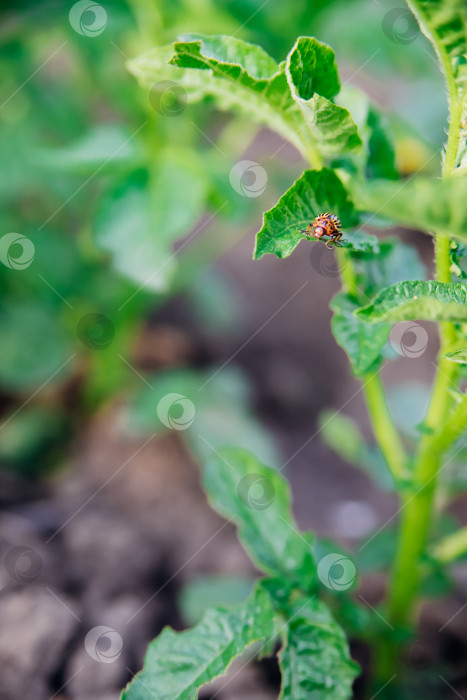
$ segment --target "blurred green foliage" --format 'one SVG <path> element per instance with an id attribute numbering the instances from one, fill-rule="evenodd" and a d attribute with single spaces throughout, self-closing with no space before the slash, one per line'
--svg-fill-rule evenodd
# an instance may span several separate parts
<path id="1" fill-rule="evenodd" d="M 0 184 L 0 287 L 3 300 L 0 312 L 0 386 L 4 408 L 0 428 L 6 437 L 1 461 L 21 467 L 54 439 L 70 436 L 75 413 L 84 414 L 117 395 L 125 395 L 138 381 L 121 359 L 129 356 L 148 313 L 188 286 L 192 288 L 191 302 L 197 321 L 211 330 L 226 327 L 222 304 L 233 301 L 224 281 L 199 274 L 240 236 L 261 208 L 255 199 L 240 196 L 229 184 L 228 172 L 256 136 L 257 127 L 203 106 L 172 103 L 160 86 L 144 94 L 126 69 L 126 60 L 187 31 L 231 34 L 262 45 L 277 61 L 283 58 L 298 34 L 313 34 L 337 47 L 337 56 L 350 83 L 359 75 L 373 81 L 398 70 L 401 83 L 419 92 L 416 112 L 409 113 L 403 100 L 393 105 L 392 127 L 408 147 L 401 157 L 409 167 L 418 167 L 421 157 L 441 142 L 444 112 L 424 108 L 442 82 L 423 36 L 408 44 L 387 36 L 381 23 L 383 8 L 365 0 L 318 1 L 295 0 L 291 6 L 276 0 L 227 0 L 215 3 L 210 0 L 110 0 L 104 3 L 104 28 L 93 35 L 78 32 L 69 21 L 71 2 L 4 2 L 0 13 L 0 161 L 4 169 Z M 268 160 L 269 189 L 264 198 L 274 201 L 273 189 L 282 190 L 294 180 L 294 165 L 286 169 Z M 31 263 L 15 270 L 23 250 L 20 243 L 5 250 L 1 237 L 13 232 L 32 241 L 35 255 Z M 47 460 L 34 466 L 39 472 Z M 396 4 L 383 2 L 388 11 Z"/>

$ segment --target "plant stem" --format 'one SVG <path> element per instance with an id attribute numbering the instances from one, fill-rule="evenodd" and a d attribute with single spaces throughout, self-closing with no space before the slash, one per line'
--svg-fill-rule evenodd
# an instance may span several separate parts
<path id="1" fill-rule="evenodd" d="M 334 247 L 334 250 L 338 266 L 342 284 L 343 290 L 347 294 L 358 299 L 359 294 L 357 277 L 352 260 L 347 250 Z"/>
<path id="2" fill-rule="evenodd" d="M 432 400 L 426 422 L 427 427 L 432 428 L 435 432 L 421 439 L 414 472 L 414 484 L 412 489 L 403 495 L 401 508 L 402 512 L 398 549 L 394 566 L 389 604 L 390 617 L 393 624 L 402 625 L 410 622 L 413 605 L 420 583 L 420 559 L 426 547 L 430 525 L 433 519 L 433 512 L 437 481 L 442 456 L 452 443 L 463 431 L 467 423 L 467 396 L 463 399 L 451 415 L 449 423 L 445 422 L 451 377 L 443 372 L 438 374 L 432 396 Z M 436 426 L 444 423 L 443 429 L 436 432 Z"/>
<path id="3" fill-rule="evenodd" d="M 406 476 L 407 457 L 387 404 L 384 388 L 379 372 L 376 372 L 363 378 L 363 390 L 370 422 L 378 445 L 393 476 L 396 481 Z M 358 287 L 358 280 L 352 260 L 347 250 L 335 248 L 335 253 L 340 272 L 343 289 L 347 294 L 357 299 L 361 296 Z"/>
<path id="4" fill-rule="evenodd" d="M 464 527 L 459 530 L 447 536 L 433 548 L 432 555 L 437 561 L 444 564 L 449 563 L 457 559 L 467 553 L 467 527 Z"/>
<path id="5" fill-rule="evenodd" d="M 433 386 L 431 399 L 425 422 L 427 433 L 421 438 L 415 462 L 413 488 L 402 495 L 400 533 L 390 589 L 389 615 L 393 625 L 403 625 L 409 623 L 413 615 L 413 608 L 420 584 L 420 560 L 427 546 L 429 531 L 433 518 L 437 480 L 443 454 L 454 437 L 448 428 L 441 434 L 436 432 L 440 425 L 446 425 L 451 403 L 450 387 L 454 385 L 458 372 L 458 367 L 443 356 L 454 346 L 456 335 L 455 325 L 449 322 L 441 322 L 440 327 L 441 344 L 437 371 Z M 443 177 L 448 177 L 456 166 L 462 105 L 457 95 L 456 84 L 446 69 L 450 102 L 450 119 L 448 139 L 443 167 Z M 436 280 L 451 283 L 450 258 L 450 239 L 444 235 L 437 234 L 435 243 L 436 257 Z M 459 424 L 464 428 L 466 421 L 458 415 Z M 458 408 L 448 420 L 454 420 Z"/>
<path id="6" fill-rule="evenodd" d="M 370 420 L 376 440 L 390 470 L 394 479 L 397 481 L 402 479 L 407 476 L 406 468 L 407 460 L 406 454 L 388 407 L 385 395 L 384 387 L 379 373 L 375 373 L 364 380 L 364 388 L 363 388 Z"/>

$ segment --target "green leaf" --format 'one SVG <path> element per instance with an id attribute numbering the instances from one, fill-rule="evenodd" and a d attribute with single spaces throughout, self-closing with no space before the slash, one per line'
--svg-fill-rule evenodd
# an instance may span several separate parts
<path id="1" fill-rule="evenodd" d="M 148 647 L 143 670 L 135 676 L 133 680 L 122 693 L 121 700 L 147 700 L 152 697 L 161 700 L 195 700 L 199 688 L 226 672 L 231 662 L 255 642 L 268 640 L 276 635 L 277 617 L 272 607 L 270 595 L 259 585 L 247 601 L 231 608 L 221 608 L 210 610 L 198 625 L 184 632 L 176 632 L 167 627 L 162 632 Z"/>
<path id="2" fill-rule="evenodd" d="M 394 490 L 394 482 L 379 451 L 367 444 L 360 430 L 358 423 L 350 417 L 344 414 L 326 410 L 320 414 L 319 421 L 320 434 L 324 442 L 342 458 L 360 469 L 364 470 L 376 483 L 382 490 Z"/>
<path id="3" fill-rule="evenodd" d="M 388 388 L 387 395 L 387 400 L 390 412 L 396 426 L 400 431 L 404 435 L 412 440 L 418 440 L 420 437 L 420 431 L 428 408 L 430 396 L 430 386 L 422 382 L 406 379 L 403 383 L 397 384 L 393 384 Z"/>
<path id="4" fill-rule="evenodd" d="M 465 82 L 467 75 L 464 70 L 465 65 L 459 60 L 467 54 L 467 8 L 464 0 L 410 0 L 408 3 L 418 20 L 422 30 L 432 43 L 437 53 L 441 64 L 449 79 L 451 74 L 458 86 L 459 92 L 465 92 Z"/>
<path id="5" fill-rule="evenodd" d="M 389 286 L 400 281 L 425 279 L 427 270 L 421 261 L 417 250 L 412 246 L 404 243 L 398 238 L 385 238 L 379 241 L 379 250 L 377 254 L 368 253 L 356 253 L 351 255 L 358 279 L 359 285 L 363 290 L 365 295 L 369 298 L 382 288 Z"/>
<path id="6" fill-rule="evenodd" d="M 337 157 L 331 164 L 335 167 L 343 167 L 353 173 L 357 171 L 368 178 L 375 178 L 398 179 L 398 175 L 395 165 L 395 151 L 389 135 L 389 126 L 384 118 L 371 102 L 365 93 L 353 86 L 345 85 L 336 98 L 336 103 L 350 112 L 357 126 L 359 134 L 363 142 L 364 147 L 361 152 L 351 154 L 342 158 Z"/>
<path id="7" fill-rule="evenodd" d="M 213 97 L 218 107 L 224 110 L 237 110 L 247 115 L 255 121 L 270 127 L 292 143 L 301 151 L 304 147 L 299 132 L 302 125 L 301 114 L 290 93 L 283 67 L 278 64 L 259 47 L 228 36 L 187 35 L 186 39 L 169 46 L 154 49 L 128 62 L 128 68 L 146 88 L 151 88 L 163 79 L 175 81 L 184 91 L 189 102 L 197 101 L 207 96 Z"/>
<path id="8" fill-rule="evenodd" d="M 251 389 L 244 374 L 238 368 L 228 367 L 217 373 L 210 371 L 206 373 L 188 369 L 170 370 L 148 375 L 146 387 L 140 382 L 129 397 L 124 423 L 131 435 L 149 435 L 172 428 L 180 430 L 200 462 L 205 462 L 212 450 L 229 443 L 253 451 L 261 459 L 273 465 L 280 464 L 279 452 L 271 435 L 253 413 Z"/>
<path id="9" fill-rule="evenodd" d="M 252 592 L 254 581 L 246 576 L 230 575 L 212 575 L 208 576 L 198 576 L 182 585 L 178 598 L 178 602 L 183 620 L 191 626 L 198 623 L 204 614 L 213 607 L 237 604 L 245 601 Z"/>
<path id="10" fill-rule="evenodd" d="M 212 506 L 225 517 L 234 521 L 237 526 L 239 539 L 257 566 L 265 572 L 294 579 L 303 590 L 309 590 L 314 586 L 316 579 L 316 566 L 311 549 L 311 538 L 298 531 L 291 512 L 290 493 L 287 481 L 275 470 L 263 465 L 252 453 L 234 448 L 225 448 L 215 452 L 203 468 L 203 484 Z"/>
<path id="11" fill-rule="evenodd" d="M 207 183 L 200 163 L 195 157 L 171 149 L 169 153 L 161 152 L 159 160 L 152 165 L 149 180 L 145 182 L 136 181 L 136 177 L 119 185 L 108 193 L 101 203 L 93 233 L 97 246 L 111 254 L 114 268 L 137 284 L 142 285 L 148 291 L 160 291 L 168 289 L 176 266 L 172 245 L 176 238 L 188 233 L 203 213 L 207 194 Z M 183 192 L 183 206 L 180 206 L 180 192 Z"/>
<path id="12" fill-rule="evenodd" d="M 460 113 L 459 141 L 455 165 L 458 169 L 453 171 L 461 176 L 466 174 L 467 158 L 466 124 L 467 116 L 467 5 L 464 0 L 410 0 L 408 3 L 418 20 L 422 30 L 432 43 L 438 56 L 442 69 L 445 74 L 449 93 L 450 111 L 451 115 Z"/>
<path id="13" fill-rule="evenodd" d="M 350 360 L 353 373 L 357 376 L 361 376 L 375 369 L 380 360 L 383 348 L 387 341 L 390 330 L 390 324 L 383 323 L 373 329 L 355 315 L 355 311 L 359 308 L 357 302 L 344 293 L 338 293 L 331 302 L 330 306 L 334 313 L 331 323 L 332 330 L 337 342 L 346 352 Z"/>
<path id="14" fill-rule="evenodd" d="M 289 611 L 290 619 L 285 647 L 279 655 L 282 678 L 280 700 L 347 700 L 352 696 L 352 684 L 360 669 L 350 658 L 347 641 L 342 630 L 332 617 L 327 607 L 317 599 L 299 599 Z"/>
<path id="15" fill-rule="evenodd" d="M 279 67 L 275 60 L 271 57 L 259 46 L 245 42 L 232 36 L 215 35 L 211 36 L 191 33 L 183 35 L 174 45 L 175 54 L 169 62 L 174 65 L 187 68 L 194 68 L 211 71 L 233 79 L 246 86 L 250 86 L 257 80 L 267 80 L 277 72 Z"/>
<path id="16" fill-rule="evenodd" d="M 16 407 L 3 417 L 2 430 L 2 440 L 0 444 L 0 458 L 4 467 L 10 463 L 14 465 L 15 470 L 29 474 L 39 473 L 45 468 L 44 461 L 41 457 L 42 450 L 46 450 L 48 446 L 53 445 L 56 449 L 66 434 L 66 417 L 61 409 L 39 405 L 30 405 L 23 407 L 19 412 Z"/>
<path id="17" fill-rule="evenodd" d="M 320 170 L 307 170 L 279 200 L 275 206 L 264 214 L 263 225 L 256 239 L 255 260 L 270 252 L 280 258 L 288 257 L 302 239 L 309 239 L 300 230 L 305 230 L 318 214 L 326 212 L 334 213 L 340 218 L 343 230 L 354 226 L 358 223 L 352 203 L 342 182 L 332 170 L 324 169 Z M 357 250 L 370 250 L 376 248 L 377 242 L 373 236 L 350 234 L 344 247 Z M 322 241 L 314 240 L 315 244 L 323 245 Z"/>
<path id="18" fill-rule="evenodd" d="M 0 313 L 0 386 L 11 391 L 32 391 L 34 387 L 40 388 L 44 385 L 55 386 L 68 377 L 73 370 L 75 356 L 73 338 L 59 322 L 59 314 L 56 308 L 45 303 L 40 303 L 37 298 L 21 300 L 17 294 L 15 300 L 3 300 L 3 307 Z"/>
<path id="19" fill-rule="evenodd" d="M 361 210 L 386 216 L 397 224 L 412 228 L 429 232 L 435 231 L 467 242 L 467 178 L 462 176 L 451 176 L 442 180 L 414 177 L 403 183 L 390 182 L 385 180 L 368 181 L 364 183 L 353 183 L 353 194 L 355 205 Z"/>
<path id="20" fill-rule="evenodd" d="M 278 64 L 259 47 L 228 36 L 207 36 L 191 33 L 174 44 L 173 51 L 168 47 L 153 50 L 129 62 L 129 70 L 148 88 L 165 79 L 175 81 L 185 92 L 188 101 L 195 101 L 207 96 L 213 97 L 220 109 L 241 111 L 257 122 L 270 127 L 296 146 L 305 157 L 311 157 L 315 148 L 323 155 L 330 155 L 357 147 L 361 143 L 348 111 L 332 103 L 318 92 L 331 96 L 339 87 L 333 51 L 315 39 L 301 37 L 289 56 L 293 75 L 286 76 L 285 63 Z M 316 94 L 308 100 L 302 99 L 294 86 L 293 79 L 298 80 L 298 88 L 301 94 L 309 94 L 312 88 Z M 299 70 L 300 51 L 304 52 L 307 64 Z M 288 80 L 293 87 L 295 100 L 291 93 Z"/>
<path id="21" fill-rule="evenodd" d="M 291 92 L 301 111 L 308 130 L 308 137 L 312 145 L 316 147 L 323 156 L 331 156 L 358 148 L 362 143 L 350 113 L 345 109 L 331 102 L 327 98 L 334 97 L 340 87 L 334 53 L 328 46 L 310 37 L 300 37 L 287 57 L 286 72 Z"/>
<path id="22" fill-rule="evenodd" d="M 375 107 L 371 106 L 368 112 L 367 123 L 369 131 L 368 148 L 368 156 L 366 173 L 368 178 L 383 178 L 395 180 L 399 178 L 395 163 L 395 152 L 393 144 L 388 135 L 388 126 L 385 119 Z"/>
<path id="23" fill-rule="evenodd" d="M 324 157 L 333 157 L 361 147 L 362 143 L 355 124 L 349 112 L 345 109 L 336 105 L 320 95 L 316 95 L 307 101 L 296 99 L 301 109 L 311 137 L 312 142 Z"/>
<path id="24" fill-rule="evenodd" d="M 355 312 L 358 319 L 370 324 L 385 322 L 395 322 L 415 319 L 428 321 L 449 320 L 467 320 L 467 286 L 460 283 L 445 283 L 433 281 L 407 281 L 395 284 L 379 292 L 369 305 L 363 307 Z"/>
<path id="25" fill-rule="evenodd" d="M 462 349 L 445 354 L 446 359 L 456 363 L 463 364 L 467 364 L 467 348 Z"/>
<path id="26" fill-rule="evenodd" d="M 308 100 L 313 97 L 315 93 L 329 99 L 333 98 L 340 91 L 340 84 L 334 51 L 328 46 L 313 37 L 299 37 L 296 42 L 288 57 L 287 66 L 288 75 L 298 97 L 304 100 Z"/>
<path id="27" fill-rule="evenodd" d="M 131 185 L 123 189 L 119 188 L 101 203 L 93 233 L 98 247 L 111 254 L 113 267 L 120 273 L 139 285 L 144 285 L 148 291 L 160 291 L 168 288 L 175 266 L 175 261 L 160 233 L 151 225 L 151 201 L 147 189 L 139 186 Z"/>
<path id="28" fill-rule="evenodd" d="M 109 123 L 95 126 L 80 138 L 67 146 L 59 149 L 45 149 L 38 151 L 37 155 L 40 159 L 40 164 L 45 167 L 83 175 L 94 175 L 96 170 L 113 173 L 135 167 L 143 161 L 143 155 L 128 129 L 121 125 Z"/>
<path id="29" fill-rule="evenodd" d="M 158 159 L 151 167 L 149 183 L 149 195 L 151 200 L 150 221 L 152 229 L 158 238 L 167 242 L 169 249 L 175 239 L 189 233 L 191 229 L 195 227 L 205 209 L 209 184 L 206 175 L 203 159 L 192 152 L 172 147 L 166 150 L 160 149 L 158 153 Z M 183 196 L 183 206 L 179 206 L 181 192 Z"/>
<path id="30" fill-rule="evenodd" d="M 451 240 L 450 249 L 450 256 L 451 264 L 450 268 L 451 272 L 461 279 L 467 279 L 467 246 Z"/>
<path id="31" fill-rule="evenodd" d="M 331 156 L 355 149 L 361 145 L 361 141 L 350 113 L 344 108 L 334 104 L 328 100 L 337 93 L 340 87 L 334 53 L 327 45 L 309 37 L 300 37 L 287 58 L 286 68 L 287 78 L 293 96 L 302 112 L 311 143 L 316 146 L 322 155 Z"/>

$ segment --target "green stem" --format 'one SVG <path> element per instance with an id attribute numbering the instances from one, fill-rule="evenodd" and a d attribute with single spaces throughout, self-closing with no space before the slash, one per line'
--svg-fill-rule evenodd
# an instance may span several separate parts
<path id="1" fill-rule="evenodd" d="M 451 404 L 450 388 L 454 385 L 458 372 L 456 364 L 445 359 L 444 355 L 453 347 L 456 337 L 455 324 L 443 321 L 440 325 L 441 343 L 438 366 L 429 407 L 425 422 L 427 433 L 421 438 L 415 461 L 413 488 L 402 495 L 400 533 L 390 589 L 389 615 L 393 625 L 405 625 L 412 620 L 413 608 L 421 580 L 420 561 L 427 546 L 430 525 L 433 520 L 437 480 L 443 454 L 454 437 L 447 427 L 441 434 L 436 432 L 440 425 L 445 425 Z M 447 70 L 450 105 L 450 121 L 448 139 L 443 167 L 443 177 L 449 177 L 456 165 L 462 107 L 458 99 L 455 83 Z M 435 243 L 436 255 L 436 280 L 443 282 L 451 282 L 450 260 L 450 240 L 446 235 L 437 234 Z M 457 412 L 463 410 L 458 407 L 449 418 L 451 425 L 456 415 L 464 428 L 465 422 Z"/>
<path id="2" fill-rule="evenodd" d="M 313 145 L 311 141 L 302 142 L 302 153 L 312 168 L 318 170 L 323 168 L 324 161 L 320 153 L 317 148 Z"/>
<path id="3" fill-rule="evenodd" d="M 463 398 L 446 423 L 445 418 L 451 381 L 451 376 L 439 372 L 432 396 L 432 400 L 426 422 L 426 426 L 434 431 L 432 435 L 426 435 L 421 439 L 414 472 L 414 486 L 402 499 L 402 514 L 398 549 L 392 577 L 391 595 L 389 601 L 390 617 L 393 624 L 403 625 L 410 622 L 414 602 L 420 583 L 420 559 L 426 548 L 430 526 L 432 522 L 437 481 L 443 455 L 456 438 L 461 435 L 467 424 L 467 397 Z M 443 423 L 443 428 L 436 433 L 436 427 Z M 439 369 L 443 365 L 440 361 Z"/>
<path id="4" fill-rule="evenodd" d="M 407 476 L 406 468 L 407 460 L 406 454 L 398 433 L 396 429 L 386 401 L 384 387 L 380 375 L 377 373 L 369 376 L 364 383 L 363 388 L 370 420 L 374 434 L 380 449 L 393 476 L 396 482 Z"/>
<path id="5" fill-rule="evenodd" d="M 335 247 L 334 250 L 341 278 L 343 290 L 351 297 L 358 298 L 359 294 L 358 285 L 358 281 L 354 265 L 352 264 L 352 260 L 347 250 Z"/>
<path id="6" fill-rule="evenodd" d="M 403 479 L 406 474 L 407 457 L 387 404 L 384 388 L 379 372 L 376 372 L 363 378 L 363 389 L 370 421 L 377 443 L 395 480 Z M 335 248 L 335 253 L 340 272 L 343 289 L 347 294 L 357 299 L 361 296 L 358 287 L 358 280 L 352 260 L 347 250 Z"/>
<path id="7" fill-rule="evenodd" d="M 433 548 L 432 555 L 437 561 L 443 564 L 449 563 L 459 558 L 467 553 L 467 527 L 464 527 L 459 530 L 447 536 Z"/>

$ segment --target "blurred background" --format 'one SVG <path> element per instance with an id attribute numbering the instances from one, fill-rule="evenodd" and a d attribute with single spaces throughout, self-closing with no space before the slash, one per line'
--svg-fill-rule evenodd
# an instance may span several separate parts
<path id="1" fill-rule="evenodd" d="M 268 464 L 283 468 L 291 483 L 299 526 L 351 549 L 391 519 L 397 506 L 380 469 L 358 384 L 331 335 L 329 301 L 340 286 L 332 251 L 302 242 L 289 259 L 250 259 L 262 215 L 307 166 L 295 149 L 273 133 L 235 115 L 221 113 L 210 103 L 188 105 L 174 86 L 157 83 L 149 93 L 126 70 L 125 61 L 154 46 L 170 43 L 182 32 L 229 34 L 260 45 L 279 61 L 284 59 L 298 35 L 313 35 L 335 48 L 343 84 L 363 89 L 386 112 L 399 174 L 438 173 L 446 119 L 443 82 L 432 51 L 402 1 L 379 0 L 217 0 L 106 0 L 101 4 L 82 2 L 3 2 L 1 11 L 0 106 L 0 289 L 0 556 L 0 696 L 5 700 L 116 700 L 122 687 L 141 666 L 146 643 L 167 623 L 179 629 L 198 620 L 207 605 L 245 598 L 255 572 L 236 540 L 234 529 L 211 511 L 200 488 L 198 465 L 214 447 L 225 443 L 246 446 Z M 383 371 L 395 418 L 409 442 L 423 413 L 437 349 L 436 330 L 425 324 L 427 342 L 419 359 L 401 356 Z M 203 694 L 204 698 L 264 700 L 277 697 L 278 670 L 263 661 Z M 399 232 L 421 255 L 420 276 L 432 268 L 432 240 L 420 234 Z M 333 449 L 343 431 L 355 435 L 357 468 Z M 385 568 L 385 543 L 367 547 L 359 567 Z M 381 592 L 381 575 L 372 576 L 367 595 L 376 601 Z M 365 468 L 381 477 L 377 488 Z"/>

